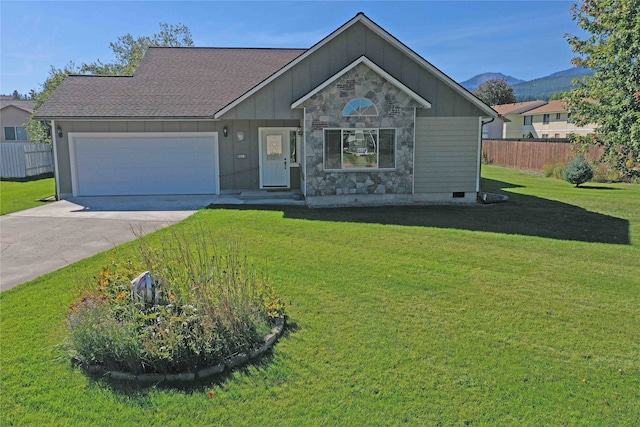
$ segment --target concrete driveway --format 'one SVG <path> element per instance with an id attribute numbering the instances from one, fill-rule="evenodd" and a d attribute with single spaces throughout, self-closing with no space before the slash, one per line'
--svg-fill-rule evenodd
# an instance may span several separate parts
<path id="1" fill-rule="evenodd" d="M 0 217 L 0 290 L 4 291 L 70 264 L 134 239 L 134 232 L 144 234 L 160 229 L 185 219 L 214 200 L 216 196 L 119 196 L 115 197 L 85 197 L 53 202 L 49 204 Z"/>

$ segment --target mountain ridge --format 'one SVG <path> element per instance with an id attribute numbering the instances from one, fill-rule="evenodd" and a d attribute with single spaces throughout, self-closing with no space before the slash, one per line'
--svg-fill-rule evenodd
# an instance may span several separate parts
<path id="1" fill-rule="evenodd" d="M 546 76 L 527 81 L 499 73 L 482 73 L 460 83 L 463 87 L 472 92 L 476 90 L 485 81 L 494 78 L 504 78 L 513 88 L 518 102 L 533 100 L 543 100 L 548 101 L 552 95 L 558 92 L 565 92 L 570 90 L 574 87 L 573 80 L 583 78 L 587 76 L 593 75 L 593 71 L 583 68 L 577 67 L 573 67 L 568 69 L 559 71 Z M 487 76 L 497 76 L 487 78 Z"/>

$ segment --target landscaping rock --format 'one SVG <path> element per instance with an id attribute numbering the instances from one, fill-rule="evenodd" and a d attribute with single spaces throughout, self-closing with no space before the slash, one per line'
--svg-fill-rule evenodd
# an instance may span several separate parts
<path id="1" fill-rule="evenodd" d="M 272 328 L 272 333 L 276 334 L 279 338 L 281 336 L 284 328 L 284 317 L 280 317 L 276 320 L 276 324 L 274 328 Z"/>
<path id="2" fill-rule="evenodd" d="M 137 377 L 138 381 L 144 383 L 158 383 L 164 381 L 167 377 L 163 374 L 139 374 Z"/>
<path id="3" fill-rule="evenodd" d="M 200 369 L 197 374 L 198 379 L 199 378 L 206 378 L 213 375 L 221 372 L 225 370 L 226 365 L 224 363 L 220 363 L 220 364 L 206 368 Z"/>
<path id="4" fill-rule="evenodd" d="M 245 353 L 241 353 L 225 361 L 225 365 L 230 369 L 232 369 L 244 363 L 249 359 L 249 355 Z"/>
<path id="5" fill-rule="evenodd" d="M 132 381 L 136 380 L 136 376 L 130 373 L 119 371 L 111 371 L 109 376 L 113 379 L 120 380 Z"/>
<path id="6" fill-rule="evenodd" d="M 193 381 L 195 378 L 195 373 L 183 373 L 179 374 L 167 374 L 166 376 L 166 380 L 169 381 Z"/>

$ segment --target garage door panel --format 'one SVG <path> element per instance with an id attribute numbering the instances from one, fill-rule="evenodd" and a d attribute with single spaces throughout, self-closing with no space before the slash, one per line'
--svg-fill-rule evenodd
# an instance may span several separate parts
<path id="1" fill-rule="evenodd" d="M 213 137 L 129 137 L 125 136 L 118 137 L 75 137 L 76 179 L 78 195 L 126 195 L 189 194 L 215 194 L 217 187 L 217 151 Z"/>

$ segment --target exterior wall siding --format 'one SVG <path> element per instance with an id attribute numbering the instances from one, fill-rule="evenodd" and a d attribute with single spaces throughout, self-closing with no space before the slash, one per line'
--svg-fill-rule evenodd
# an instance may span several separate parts
<path id="1" fill-rule="evenodd" d="M 478 117 L 418 117 L 416 123 L 415 178 L 414 185 L 416 194 L 425 193 L 439 193 L 451 199 L 453 192 L 459 192 L 472 193 L 474 201 L 478 175 L 478 153 L 479 123 Z"/>
<path id="2" fill-rule="evenodd" d="M 400 194 L 411 194 L 413 178 L 414 111 L 418 105 L 413 99 L 365 65 L 360 64 L 349 71 L 304 103 L 306 114 L 305 119 L 306 161 L 305 193 L 307 197 Z M 324 170 L 324 132 L 325 128 L 396 128 L 395 158 L 396 162 L 396 169 L 346 170 Z M 346 117 L 341 114 L 345 105 L 350 100 L 361 97 L 369 99 L 376 107 L 379 114 L 375 116 Z"/>
<path id="3" fill-rule="evenodd" d="M 220 186 L 221 192 L 228 192 L 241 189 L 259 189 L 259 176 L 258 127 L 295 127 L 299 126 L 299 121 L 276 120 L 272 121 L 262 120 L 227 120 L 225 121 L 55 121 L 56 126 L 60 125 L 63 131 L 63 136 L 57 138 L 58 180 L 60 194 L 64 197 L 72 195 L 71 162 L 69 147 L 68 133 L 73 132 L 117 133 L 124 132 L 219 132 Z M 237 134 L 240 130 L 246 135 L 243 141 L 237 141 Z M 221 130 L 226 126 L 229 134 L 225 138 Z"/>
<path id="4" fill-rule="evenodd" d="M 445 83 L 437 78 L 395 47 L 361 23 L 357 23 L 324 45 L 312 55 L 290 69 L 275 80 L 225 114 L 224 118 L 235 119 L 301 119 L 301 111 L 290 109 L 291 104 L 307 94 L 361 56 L 364 55 L 402 83 L 432 104 L 432 109 L 418 110 L 418 116 L 433 117 L 474 116 L 486 116 L 484 113 Z M 291 99 L 287 97 L 290 88 Z"/>
<path id="5" fill-rule="evenodd" d="M 13 106 L 8 106 L 0 110 L 0 142 L 21 142 L 14 140 L 5 140 L 4 127 L 20 127 L 27 123 L 29 119 L 30 114 L 22 109 L 17 108 Z"/>
<path id="6" fill-rule="evenodd" d="M 513 114 L 505 116 L 512 121 L 504 123 L 504 131 L 501 138 L 524 138 L 530 131 L 533 138 L 555 138 L 557 133 L 557 138 L 565 138 L 571 133 L 584 136 L 594 132 L 597 125 L 589 125 L 585 127 L 579 127 L 572 123 L 568 122 L 567 113 L 561 113 L 561 118 L 556 120 L 556 113 L 553 112 L 549 114 L 549 123 L 545 124 L 543 121 L 543 114 Z M 524 116 L 532 117 L 531 124 L 524 125 Z M 488 138 L 500 138 L 494 135 L 489 135 Z M 542 135 L 549 135 L 545 137 Z"/>

